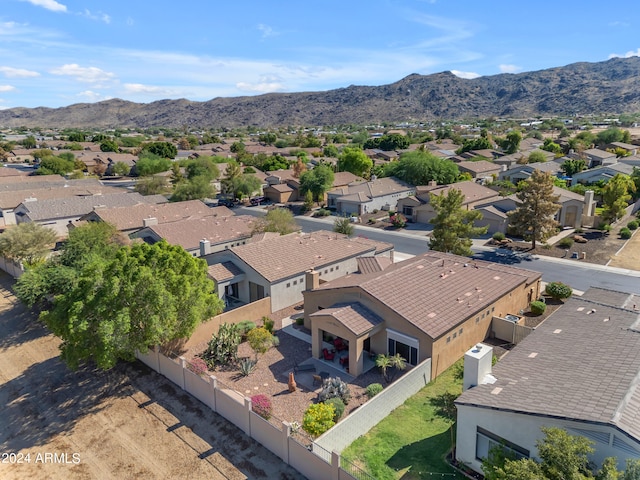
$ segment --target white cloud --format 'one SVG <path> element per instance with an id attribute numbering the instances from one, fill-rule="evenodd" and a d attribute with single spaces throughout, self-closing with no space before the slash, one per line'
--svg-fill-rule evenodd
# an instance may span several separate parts
<path id="1" fill-rule="evenodd" d="M 499 69 L 501 73 L 516 73 L 522 70 L 522 67 L 510 64 L 499 64 Z"/>
<path id="2" fill-rule="evenodd" d="M 480 77 L 481 75 L 477 73 L 473 72 L 466 72 L 455 70 L 451 70 L 451 73 L 460 78 L 467 79 L 472 79 Z"/>
<path id="3" fill-rule="evenodd" d="M 172 88 L 151 85 L 147 85 L 139 83 L 126 83 L 123 85 L 125 93 L 132 94 L 140 94 L 153 96 L 154 98 L 161 97 L 173 97 L 180 96 L 180 94 L 176 89 Z"/>
<path id="4" fill-rule="evenodd" d="M 42 7 L 48 10 L 59 12 L 66 12 L 68 7 L 54 0 L 22 0 L 37 6 Z"/>
<path id="5" fill-rule="evenodd" d="M 629 51 L 622 55 L 613 53 L 609 55 L 609 58 L 628 58 L 636 56 L 640 56 L 640 48 L 639 48 L 635 51 Z"/>
<path id="6" fill-rule="evenodd" d="M 6 92 L 15 90 L 15 87 L 14 87 L 10 85 L 0 85 L 0 92 Z"/>
<path id="7" fill-rule="evenodd" d="M 90 102 L 95 102 L 99 101 L 108 100 L 114 97 L 109 96 L 106 96 L 98 92 L 95 92 L 90 90 L 86 90 L 77 94 L 77 97 L 85 99 Z"/>
<path id="8" fill-rule="evenodd" d="M 37 77 L 41 75 L 37 72 L 33 71 L 24 69 L 20 69 L 6 66 L 0 66 L 0 73 L 9 78 L 22 78 Z"/>
<path id="9" fill-rule="evenodd" d="M 271 27 L 267 25 L 263 24 L 259 24 L 257 28 L 262 32 L 262 38 L 266 38 L 276 36 L 280 33 L 276 31 Z"/>
<path id="10" fill-rule="evenodd" d="M 90 10 L 86 9 L 82 12 L 78 13 L 80 15 L 84 16 L 93 20 L 103 21 L 104 23 L 109 24 L 111 21 L 111 17 L 107 14 L 100 11 L 93 13 Z"/>
<path id="11" fill-rule="evenodd" d="M 239 90 L 244 91 L 258 93 L 267 93 L 284 91 L 285 87 L 282 83 L 272 82 L 251 83 L 243 82 L 237 82 L 236 86 Z"/>
<path id="12" fill-rule="evenodd" d="M 67 64 L 57 68 L 51 69 L 50 73 L 57 75 L 61 75 L 74 77 L 78 81 L 89 83 L 96 83 L 111 79 L 115 76 L 113 73 L 107 72 L 96 67 L 82 67 L 77 64 Z"/>

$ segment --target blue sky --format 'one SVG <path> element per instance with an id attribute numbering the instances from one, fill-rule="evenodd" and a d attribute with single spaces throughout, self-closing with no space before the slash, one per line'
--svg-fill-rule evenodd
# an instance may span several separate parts
<path id="1" fill-rule="evenodd" d="M 192 0 L 151 2 L 139 0 L 2 0 L 0 12 L 0 108 L 45 106 L 52 107 L 117 98 L 144 103 L 167 98 L 185 98 L 202 102 L 213 98 L 279 92 L 317 91 L 356 85 L 379 85 L 392 83 L 412 73 L 429 74 L 449 70 L 464 78 L 539 70 L 582 61 L 597 62 L 616 56 L 640 55 L 640 9 L 630 0 L 617 1 L 612 9 L 592 0 L 519 2 L 464 0 L 326 0 L 313 2 Z"/>

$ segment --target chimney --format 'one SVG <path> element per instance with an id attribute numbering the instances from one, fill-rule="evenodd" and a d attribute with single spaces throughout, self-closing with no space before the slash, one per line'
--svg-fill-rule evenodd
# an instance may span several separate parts
<path id="1" fill-rule="evenodd" d="M 480 384 L 494 382 L 485 380 L 486 376 L 491 374 L 492 368 L 493 348 L 480 342 L 465 353 L 464 358 L 463 391 Z"/>
<path id="2" fill-rule="evenodd" d="M 437 181 L 433 180 L 432 180 L 428 182 L 428 186 L 432 187 L 436 187 L 437 185 Z"/>
<path id="3" fill-rule="evenodd" d="M 593 216 L 595 212 L 594 207 L 595 207 L 594 194 L 594 190 L 587 190 L 584 195 L 584 215 L 589 216 Z"/>
<path id="4" fill-rule="evenodd" d="M 206 239 L 202 239 L 201 241 L 200 239 L 200 256 L 205 256 L 211 253 L 211 250 L 210 241 Z"/>
<path id="5" fill-rule="evenodd" d="M 310 269 L 305 272 L 305 282 L 306 290 L 314 290 L 318 288 L 320 283 L 319 280 L 319 272 L 315 271 L 314 269 Z"/>
<path id="6" fill-rule="evenodd" d="M 155 217 L 150 217 L 148 218 L 144 218 L 143 221 L 143 227 L 147 227 L 155 225 L 158 225 L 158 219 Z"/>

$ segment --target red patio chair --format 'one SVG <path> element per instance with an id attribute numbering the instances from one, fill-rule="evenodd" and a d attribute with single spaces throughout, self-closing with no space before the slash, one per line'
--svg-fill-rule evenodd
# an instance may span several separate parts
<path id="1" fill-rule="evenodd" d="M 323 356 L 325 360 L 333 361 L 335 356 L 335 354 L 330 352 L 329 351 L 327 348 L 323 348 L 322 353 L 323 351 Z"/>
<path id="2" fill-rule="evenodd" d="M 347 350 L 348 348 L 348 346 L 343 342 L 341 338 L 335 338 L 333 342 L 335 348 L 338 352 L 343 350 Z"/>

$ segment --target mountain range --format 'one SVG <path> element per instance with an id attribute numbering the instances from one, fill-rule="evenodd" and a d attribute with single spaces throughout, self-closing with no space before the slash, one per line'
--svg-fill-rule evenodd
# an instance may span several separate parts
<path id="1" fill-rule="evenodd" d="M 492 117 L 527 118 L 538 116 L 568 116 L 576 114 L 611 114 L 640 112 L 640 56 L 593 63 L 582 62 L 555 68 L 516 74 L 501 74 L 466 80 L 448 72 L 425 75 L 412 74 L 394 83 L 380 86 L 354 86 L 319 92 L 273 93 L 256 96 L 217 98 L 202 103 L 184 99 L 137 103 L 116 99 L 94 103 L 82 103 L 59 108 L 16 108 L 0 110 L 0 127 L 83 128 L 147 128 L 151 127 L 192 128 L 254 126 L 258 127 L 363 124 L 386 122 L 414 122 L 440 120 L 457 120 Z"/>

